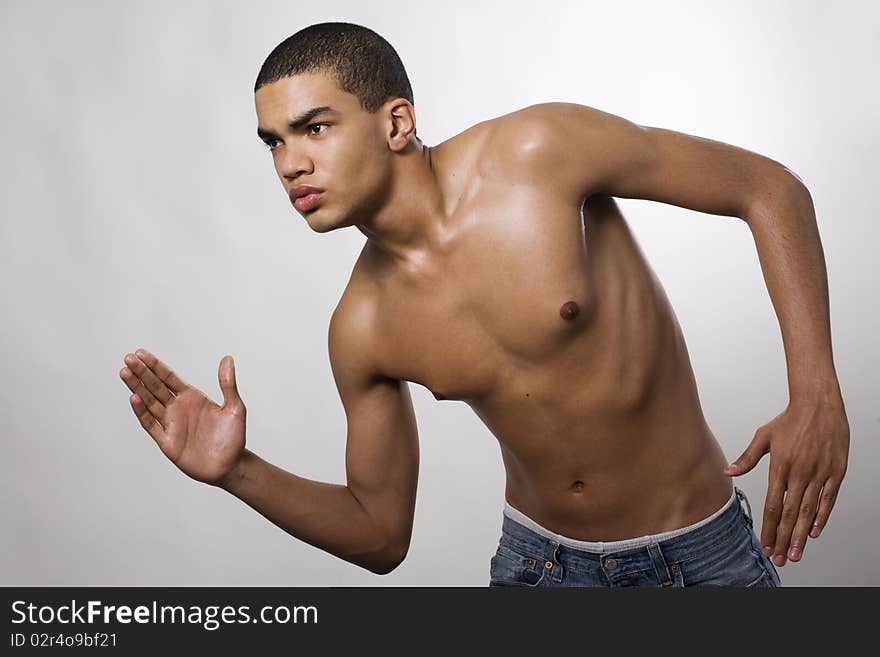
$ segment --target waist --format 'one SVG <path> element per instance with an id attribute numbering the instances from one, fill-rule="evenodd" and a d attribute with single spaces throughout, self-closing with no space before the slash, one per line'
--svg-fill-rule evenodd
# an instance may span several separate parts
<path id="1" fill-rule="evenodd" d="M 511 521 L 545 538 L 574 549 L 600 554 L 641 547 L 682 536 L 706 526 L 722 516 L 737 502 L 737 492 L 735 486 L 733 492 L 723 506 L 705 518 L 683 527 L 659 533 L 651 534 L 613 541 L 587 541 L 571 538 L 552 531 L 543 526 L 506 501 L 503 512 L 505 523 Z"/>

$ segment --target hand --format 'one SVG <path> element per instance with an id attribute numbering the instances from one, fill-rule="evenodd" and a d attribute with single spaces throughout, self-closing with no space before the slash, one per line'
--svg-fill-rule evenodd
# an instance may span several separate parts
<path id="1" fill-rule="evenodd" d="M 849 428 L 842 400 L 838 397 L 833 402 L 817 401 L 790 403 L 784 412 L 759 429 L 746 451 L 723 472 L 731 476 L 739 476 L 751 470 L 766 452 L 770 451 L 769 483 L 763 518 L 761 545 L 765 556 L 771 557 L 777 566 L 785 565 L 786 555 L 793 561 L 800 561 L 808 534 L 815 540 L 826 524 L 847 468 L 849 445 Z"/>
<path id="2" fill-rule="evenodd" d="M 218 375 L 224 398 L 224 405 L 220 407 L 204 395 L 200 390 L 185 383 L 164 363 L 146 350 L 141 349 L 125 356 L 127 366 L 120 371 L 120 377 L 134 394 L 129 399 L 133 410 L 143 427 L 163 452 L 179 469 L 192 478 L 207 484 L 221 486 L 236 466 L 245 446 L 246 408 L 237 391 L 233 358 L 228 355 L 221 360 Z"/>

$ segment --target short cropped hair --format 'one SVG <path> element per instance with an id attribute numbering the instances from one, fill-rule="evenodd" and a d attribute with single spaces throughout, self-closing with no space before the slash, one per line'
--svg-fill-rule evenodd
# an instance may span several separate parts
<path id="1" fill-rule="evenodd" d="M 356 96 L 364 110 L 373 114 L 389 99 L 399 97 L 406 99 L 414 106 L 413 92 L 405 69 L 395 49 L 381 36 L 369 28 L 346 22 L 326 22 L 311 25 L 290 36 L 273 49 L 261 67 L 255 83 L 254 92 L 264 85 L 301 73 L 327 72 L 341 89 Z"/>

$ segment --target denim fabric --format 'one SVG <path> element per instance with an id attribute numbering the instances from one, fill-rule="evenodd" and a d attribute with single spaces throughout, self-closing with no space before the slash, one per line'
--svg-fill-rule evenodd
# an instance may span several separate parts
<path id="1" fill-rule="evenodd" d="M 759 538 L 754 531 L 750 504 L 742 490 L 735 486 L 731 498 L 722 508 L 701 521 L 677 530 L 620 541 L 600 542 L 579 541 L 551 532 L 509 505 L 505 509 L 498 547 L 490 562 L 490 586 L 565 587 L 782 587 L 776 567 L 761 551 Z"/>

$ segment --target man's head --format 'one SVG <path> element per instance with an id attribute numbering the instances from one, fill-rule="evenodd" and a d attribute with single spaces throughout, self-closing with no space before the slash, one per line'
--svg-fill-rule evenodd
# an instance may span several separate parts
<path id="1" fill-rule="evenodd" d="M 254 87 L 259 136 L 272 151 L 275 168 L 285 189 L 291 193 L 299 185 L 309 185 L 325 190 L 316 208 L 302 210 L 314 231 L 323 232 L 360 222 L 383 204 L 392 186 L 394 157 L 421 148 L 416 133 L 413 95 L 405 69 L 395 50 L 384 38 L 368 28 L 349 23 L 334 22 L 311 25 L 285 39 L 269 55 L 260 70 Z M 333 110 L 317 114 L 311 110 L 328 107 Z"/>

